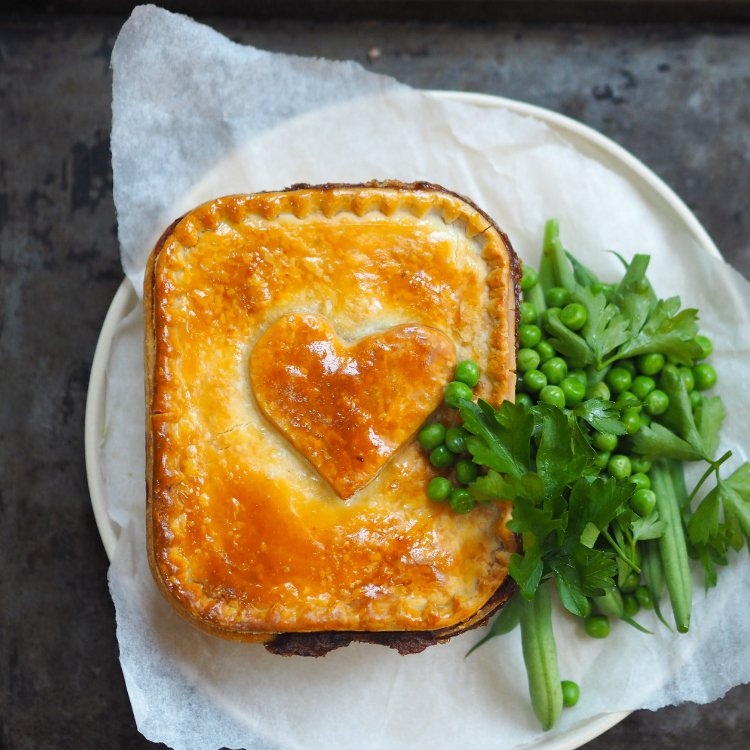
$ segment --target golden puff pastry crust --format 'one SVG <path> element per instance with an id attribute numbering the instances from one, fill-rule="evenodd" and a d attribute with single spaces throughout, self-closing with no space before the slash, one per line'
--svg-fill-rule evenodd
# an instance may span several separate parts
<path id="1" fill-rule="evenodd" d="M 409 653 L 484 621 L 510 595 L 507 561 L 517 542 L 507 529 L 508 503 L 488 503 L 463 516 L 426 498 L 426 484 L 435 473 L 414 435 L 432 413 L 446 422 L 456 418 L 440 403 L 457 361 L 473 358 L 483 371 L 475 394 L 495 404 L 514 395 L 519 264 L 507 238 L 482 211 L 462 197 L 428 183 L 381 182 L 362 185 L 295 186 L 285 191 L 223 197 L 198 206 L 167 229 L 152 252 L 144 283 L 147 464 L 147 518 L 149 561 L 158 586 L 178 611 L 199 627 L 224 637 L 263 642 L 275 652 L 320 654 L 356 639 L 384 643 Z"/>

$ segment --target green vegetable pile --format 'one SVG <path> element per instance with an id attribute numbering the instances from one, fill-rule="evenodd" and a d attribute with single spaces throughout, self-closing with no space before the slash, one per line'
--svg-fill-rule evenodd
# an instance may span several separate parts
<path id="1" fill-rule="evenodd" d="M 563 248 L 555 220 L 547 223 L 539 272 L 526 266 L 521 284 L 517 395 L 515 403 L 505 401 L 498 410 L 471 395 L 481 376 L 474 362 L 461 362 L 445 393 L 445 403 L 457 409 L 463 423 L 446 428 L 438 422 L 424 426 L 418 437 L 434 465 L 446 473 L 431 480 L 426 493 L 434 502 L 448 501 L 455 512 L 468 513 L 478 504 L 505 499 L 514 503 L 509 528 L 522 538 L 522 552 L 511 556 L 509 571 L 519 592 L 499 613 L 487 635 L 475 647 L 520 625 L 532 707 L 544 730 L 553 726 L 565 706 L 577 703 L 578 685 L 559 676 L 551 613 L 553 588 L 567 612 L 581 620 L 586 633 L 598 639 L 609 635 L 612 620 L 620 620 L 649 633 L 635 618 L 641 610 L 653 610 L 668 628 L 660 607 L 667 592 L 677 632 L 688 631 L 692 604 L 691 558 L 701 561 L 706 588 L 716 585 L 718 567 L 726 565 L 729 550 L 740 550 L 750 539 L 750 462 L 723 479 L 719 469 L 732 453 L 715 458 L 726 410 L 719 395 L 707 395 L 717 382 L 716 370 L 705 361 L 713 351 L 710 340 L 699 333 L 697 309 L 682 309 L 679 297 L 659 300 L 647 278 L 648 255 L 634 255 L 618 284 L 604 283 Z M 692 492 L 687 489 L 682 465 L 689 461 L 704 462 L 705 471 Z"/>

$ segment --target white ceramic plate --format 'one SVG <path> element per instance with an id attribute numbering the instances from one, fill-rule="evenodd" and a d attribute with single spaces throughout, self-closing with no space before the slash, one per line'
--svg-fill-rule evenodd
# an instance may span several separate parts
<path id="1" fill-rule="evenodd" d="M 620 175 L 647 194 L 656 210 L 683 225 L 709 255 L 720 257 L 718 249 L 697 219 L 684 203 L 665 183 L 634 156 L 611 140 L 590 128 L 560 114 L 529 104 L 487 95 L 458 92 L 431 92 L 437 97 L 483 107 L 504 108 L 520 115 L 533 117 L 544 122 L 579 152 Z M 107 555 L 111 560 L 117 541 L 119 530 L 109 517 L 106 508 L 100 457 L 100 449 L 106 425 L 105 402 L 107 383 L 107 370 L 112 342 L 118 325 L 139 300 L 128 280 L 124 280 L 112 301 L 99 336 L 91 371 L 85 415 L 85 455 L 88 481 L 94 515 Z M 627 711 L 594 717 L 584 724 L 530 746 L 528 750 L 573 750 L 603 733 L 627 716 Z"/>

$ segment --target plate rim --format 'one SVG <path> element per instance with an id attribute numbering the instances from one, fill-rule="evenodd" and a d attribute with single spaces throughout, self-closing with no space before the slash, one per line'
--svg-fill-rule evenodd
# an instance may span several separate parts
<path id="1" fill-rule="evenodd" d="M 99 459 L 99 451 L 107 430 L 105 411 L 107 388 L 107 367 L 116 330 L 119 325 L 138 298 L 129 280 L 125 277 L 120 284 L 107 311 L 97 342 L 91 368 L 86 400 L 84 423 L 84 443 L 86 471 L 90 497 L 96 524 L 107 556 L 111 564 L 119 535 L 117 526 L 110 518 L 107 511 L 104 490 L 104 480 Z"/>
<path id="2" fill-rule="evenodd" d="M 614 171 L 622 171 L 622 166 L 659 197 L 691 232 L 700 246 L 715 258 L 722 258 L 720 251 L 697 217 L 667 183 L 635 156 L 606 135 L 568 116 L 540 106 L 496 95 L 475 92 L 432 89 L 423 92 L 434 98 L 489 108 L 499 108 L 542 121 L 555 131 L 593 148 L 596 158 Z M 99 459 L 100 447 L 107 430 L 105 411 L 107 387 L 107 367 L 115 334 L 120 323 L 139 300 L 129 279 L 124 278 L 116 292 L 106 314 L 97 342 L 91 368 L 86 401 L 84 427 L 84 445 L 87 482 L 96 525 L 109 561 L 113 559 L 120 528 L 109 518 L 104 497 L 104 480 Z M 604 733 L 629 715 L 631 710 L 595 715 L 583 725 L 579 724 L 557 735 L 526 746 L 530 750 L 574 750 Z"/>

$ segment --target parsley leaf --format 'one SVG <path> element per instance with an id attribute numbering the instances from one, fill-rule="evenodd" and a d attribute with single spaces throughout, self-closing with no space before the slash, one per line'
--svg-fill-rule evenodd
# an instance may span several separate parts
<path id="1" fill-rule="evenodd" d="M 705 397 L 700 406 L 696 409 L 695 416 L 695 421 L 707 456 L 712 457 L 715 455 L 719 442 L 719 434 L 722 423 L 726 416 L 726 410 L 722 400 L 719 396 Z"/>
<path id="2" fill-rule="evenodd" d="M 649 461 L 660 459 L 673 459 L 683 461 L 693 461 L 703 459 L 703 452 L 695 448 L 673 432 L 657 422 L 653 422 L 648 426 L 642 425 L 639 431 L 632 436 L 632 444 L 634 452 L 640 454 Z"/>
<path id="3" fill-rule="evenodd" d="M 676 367 L 672 365 L 666 365 L 662 371 L 660 381 L 661 386 L 669 398 L 669 407 L 666 413 L 661 416 L 661 421 L 682 438 L 704 458 L 710 460 L 701 435 L 696 425 L 685 383 Z"/>
<path id="4" fill-rule="evenodd" d="M 549 566 L 553 573 L 562 604 L 568 611 L 577 616 L 584 617 L 591 608 L 583 591 L 581 572 L 570 555 L 559 555 L 550 561 Z"/>
<path id="5" fill-rule="evenodd" d="M 545 504 L 541 507 L 537 506 L 534 502 L 520 495 L 514 501 L 512 515 L 507 525 L 510 530 L 526 535 L 532 534 L 539 543 L 553 532 L 562 531 L 564 527 L 562 519 L 556 517 L 553 509 L 549 504 Z"/>
<path id="6" fill-rule="evenodd" d="M 690 541 L 694 544 L 699 545 L 707 544 L 711 538 L 715 538 L 718 534 L 721 521 L 721 500 L 719 488 L 717 487 L 708 493 L 694 513 L 690 517 L 688 524 L 688 533 Z"/>
<path id="7" fill-rule="evenodd" d="M 512 500 L 517 497 L 523 497 L 537 503 L 544 502 L 544 487 L 541 479 L 536 473 L 528 473 L 520 478 L 510 475 L 503 476 L 491 468 L 486 475 L 479 477 L 468 487 L 474 499 L 480 502 L 495 500 Z"/>
<path id="8" fill-rule="evenodd" d="M 588 596 L 599 596 L 614 585 L 614 578 L 617 568 L 612 552 L 596 549 L 587 549 L 583 546 L 576 549 L 576 559 L 583 570 L 582 583 L 583 592 Z"/>
<path id="9" fill-rule="evenodd" d="M 581 332 L 592 354 L 596 364 L 600 365 L 607 355 L 629 339 L 629 324 L 614 304 L 608 304 L 604 293 L 593 293 L 589 287 L 578 287 L 573 296 L 576 301 L 584 305 L 588 314 L 587 321 Z"/>
<path id="10" fill-rule="evenodd" d="M 536 457 L 537 472 L 542 476 L 546 497 L 553 497 L 562 491 L 563 487 L 573 482 L 581 476 L 588 463 L 595 457 L 595 453 L 575 423 L 575 419 L 569 417 L 556 407 L 541 402 L 534 410 L 542 416 L 543 423 L 540 441 Z"/>
<path id="11" fill-rule="evenodd" d="M 516 553 L 512 553 L 509 564 L 509 573 L 519 586 L 519 591 L 526 599 L 532 599 L 541 580 L 544 567 L 539 551 L 532 548 L 525 547 L 523 556 Z"/>
<path id="12" fill-rule="evenodd" d="M 738 550 L 742 545 L 741 535 L 750 544 L 750 463 L 745 462 L 730 477 L 724 480 L 719 480 L 718 487 L 724 511 L 725 521 L 730 537 L 730 543 Z"/>
<path id="13" fill-rule="evenodd" d="M 727 565 L 726 555 L 730 548 L 738 550 L 746 543 L 750 544 L 750 463 L 745 462 L 727 479 L 718 479 L 716 487 L 707 494 L 687 522 L 688 534 L 694 553 L 699 559 L 704 570 L 706 588 L 716 585 L 717 579 L 716 565 Z"/>
<path id="14" fill-rule="evenodd" d="M 571 366 L 581 368 L 593 363 L 595 358 L 585 339 L 565 326 L 560 319 L 557 311 L 549 308 L 544 328 L 552 335 L 550 342 L 557 351 L 567 357 Z"/>
<path id="15" fill-rule="evenodd" d="M 600 534 L 600 529 L 594 524 L 587 521 L 580 536 L 580 543 L 592 550 Z"/>
<path id="16" fill-rule="evenodd" d="M 694 339 L 699 331 L 697 323 L 698 311 L 692 308 L 680 310 L 681 303 L 679 297 L 673 297 L 666 300 L 659 300 L 639 333 L 622 346 L 617 353 L 617 358 L 624 358 L 652 352 L 657 352 L 671 356 L 680 364 L 691 365 L 701 354 L 700 347 Z"/>
<path id="17" fill-rule="evenodd" d="M 596 399 L 588 399 L 572 409 L 573 413 L 583 419 L 595 429 L 601 432 L 605 432 L 617 435 L 624 435 L 626 431 L 625 425 L 618 419 L 619 415 L 619 410 L 613 402 Z"/>
<path id="18" fill-rule="evenodd" d="M 566 251 L 566 255 L 573 268 L 574 278 L 578 285 L 583 286 L 589 286 L 600 281 L 597 276 L 588 268 L 579 261 L 570 253 Z"/>
<path id="19" fill-rule="evenodd" d="M 666 528 L 666 522 L 659 518 L 658 512 L 654 511 L 646 517 L 639 517 L 634 514 L 635 518 L 631 523 L 631 528 L 633 540 L 635 542 L 661 538 Z"/>
<path id="20" fill-rule="evenodd" d="M 464 421 L 464 427 L 475 436 L 468 438 L 466 444 L 476 463 L 484 465 L 501 473 L 509 473 L 520 478 L 529 470 L 531 438 L 533 426 L 533 417 L 524 407 L 505 401 L 497 412 L 486 402 L 481 400 L 477 403 L 461 399 L 460 413 Z"/>
<path id="21" fill-rule="evenodd" d="M 568 534 L 579 541 L 587 524 L 592 524 L 600 531 L 604 530 L 616 516 L 633 491 L 633 487 L 628 483 L 618 483 L 614 478 L 579 479 L 573 486 L 570 493 L 569 504 Z"/>
<path id="22" fill-rule="evenodd" d="M 656 305 L 657 299 L 645 275 L 650 261 L 649 255 L 635 255 L 629 265 L 626 262 L 626 273 L 614 293 L 613 300 L 629 323 L 630 335 L 634 337 L 639 334 L 650 314 Z"/>
<path id="23" fill-rule="evenodd" d="M 466 657 L 489 640 L 500 635 L 504 635 L 512 631 L 520 623 L 521 601 L 516 597 L 512 597 L 501 609 L 499 613 L 494 620 L 491 627 L 486 635 L 480 640 L 466 653 Z"/>

